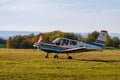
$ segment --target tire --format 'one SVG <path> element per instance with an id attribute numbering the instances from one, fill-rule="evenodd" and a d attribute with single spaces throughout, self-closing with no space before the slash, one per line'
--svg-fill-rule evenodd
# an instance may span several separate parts
<path id="1" fill-rule="evenodd" d="M 45 56 L 45 58 L 50 58 L 47 56 Z"/>
<path id="2" fill-rule="evenodd" d="M 72 59 L 71 55 L 70 57 L 69 55 L 68 59 Z"/>
<path id="3" fill-rule="evenodd" d="M 58 55 L 55 55 L 54 58 L 58 58 Z"/>

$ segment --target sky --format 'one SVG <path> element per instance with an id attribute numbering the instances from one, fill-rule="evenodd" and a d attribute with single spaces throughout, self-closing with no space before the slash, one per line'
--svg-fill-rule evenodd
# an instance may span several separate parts
<path id="1" fill-rule="evenodd" d="M 116 33 L 120 33 L 120 0 L 0 0 L 0 31 L 4 30 L 5 31 L 34 31 L 47 32 L 56 30 L 60 30 L 66 32 L 90 32 L 94 31 L 107 30 L 107 31 Z"/>

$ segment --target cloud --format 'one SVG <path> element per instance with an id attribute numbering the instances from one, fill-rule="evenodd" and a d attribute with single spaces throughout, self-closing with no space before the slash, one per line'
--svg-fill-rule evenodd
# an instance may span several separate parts
<path id="1" fill-rule="evenodd" d="M 117 26 L 118 28 L 120 19 L 119 16 L 120 12 L 120 8 L 118 5 L 118 4 L 113 6 L 111 2 L 114 4 L 116 3 L 116 0 L 103 0 L 105 1 L 97 0 L 74 0 L 51 0 L 53 1 L 47 0 L 0 0 L 0 4 L 3 4 L 1 5 L 0 6 L 0 14 L 1 12 L 0 19 L 0 25 L 5 27 L 2 27 L 7 30 L 9 27 L 9 30 L 40 30 L 44 31 L 58 29 L 65 31 L 73 31 L 73 27 L 74 27 L 74 31 L 79 32 L 88 30 L 87 31 L 97 30 L 105 27 L 99 27 L 101 26 L 106 26 L 107 29 L 111 29 L 112 31 L 113 26 Z M 114 29 L 113 29 L 114 31 L 116 30 Z"/>
<path id="2" fill-rule="evenodd" d="M 3 5 L 0 7 L 0 11 L 16 12 L 33 12 L 33 11 L 37 12 L 44 11 L 48 11 L 53 10 L 51 11 L 56 10 L 60 7 L 60 4 L 58 3 L 56 3 L 48 1 L 49 2 L 42 0 L 20 0 L 14 1 L 16 0 L 12 1 L 14 0 L 4 0 L 6 1 L 2 0 L 0 3 Z M 8 4 L 9 1 L 10 4 Z"/>
<path id="3" fill-rule="evenodd" d="M 6 3 L 11 1 L 13 0 L 0 0 L 0 4 Z"/>
<path id="4" fill-rule="evenodd" d="M 52 13 L 53 14 L 57 12 L 66 12 L 68 11 L 75 12 L 73 11 L 78 12 L 99 12 L 97 13 L 107 11 L 112 9 L 112 10 L 116 9 L 120 9 L 117 7 L 120 7 L 117 3 L 116 5 L 113 6 L 115 7 L 111 7 L 112 5 L 113 2 L 114 5 L 115 4 L 115 2 L 117 1 L 112 1 L 113 0 L 107 1 L 109 0 L 105 1 L 98 1 L 98 0 L 96 1 L 92 0 L 94 1 L 89 0 L 85 1 L 87 0 L 79 0 L 81 1 L 75 0 L 66 1 L 62 0 L 58 1 L 52 0 L 54 1 L 44 0 L 2 0 L 0 1 L 2 4 L 1 8 L 0 6 L 0 11 L 4 11 L 9 12 L 18 13 L 22 12 L 25 13 L 29 12 L 27 13 L 33 12 L 44 13 L 42 14 L 46 13 L 50 13 L 50 14 Z"/>
<path id="5" fill-rule="evenodd" d="M 31 0 L 29 1 L 30 0 L 26 0 L 16 1 L 8 0 L 5 2 L 12 2 L 10 4 L 2 3 L 5 4 L 1 6 L 0 10 L 2 11 L 15 12 L 23 12 L 32 11 L 37 7 L 35 3 Z"/>

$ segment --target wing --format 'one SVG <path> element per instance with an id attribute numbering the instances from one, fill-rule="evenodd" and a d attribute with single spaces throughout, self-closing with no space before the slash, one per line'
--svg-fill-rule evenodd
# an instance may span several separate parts
<path id="1" fill-rule="evenodd" d="M 64 53 L 71 52 L 69 53 L 73 52 L 77 52 L 86 48 L 77 47 L 79 48 L 73 48 L 62 50 L 57 50 L 57 52 Z"/>

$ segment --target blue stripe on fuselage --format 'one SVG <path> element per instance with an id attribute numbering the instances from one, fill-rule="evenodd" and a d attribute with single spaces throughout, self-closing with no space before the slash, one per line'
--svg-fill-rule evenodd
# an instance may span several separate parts
<path id="1" fill-rule="evenodd" d="M 53 44 L 43 43 L 41 45 L 42 50 L 43 49 L 56 51 L 60 51 L 65 50 L 70 48 L 63 47 L 61 46 L 57 46 Z"/>
<path id="2" fill-rule="evenodd" d="M 97 40 L 96 43 L 103 44 L 105 44 L 105 41 Z"/>
<path id="3" fill-rule="evenodd" d="M 104 44 L 100 44 L 93 42 L 85 42 L 88 44 L 94 45 L 100 47 L 104 47 Z"/>

